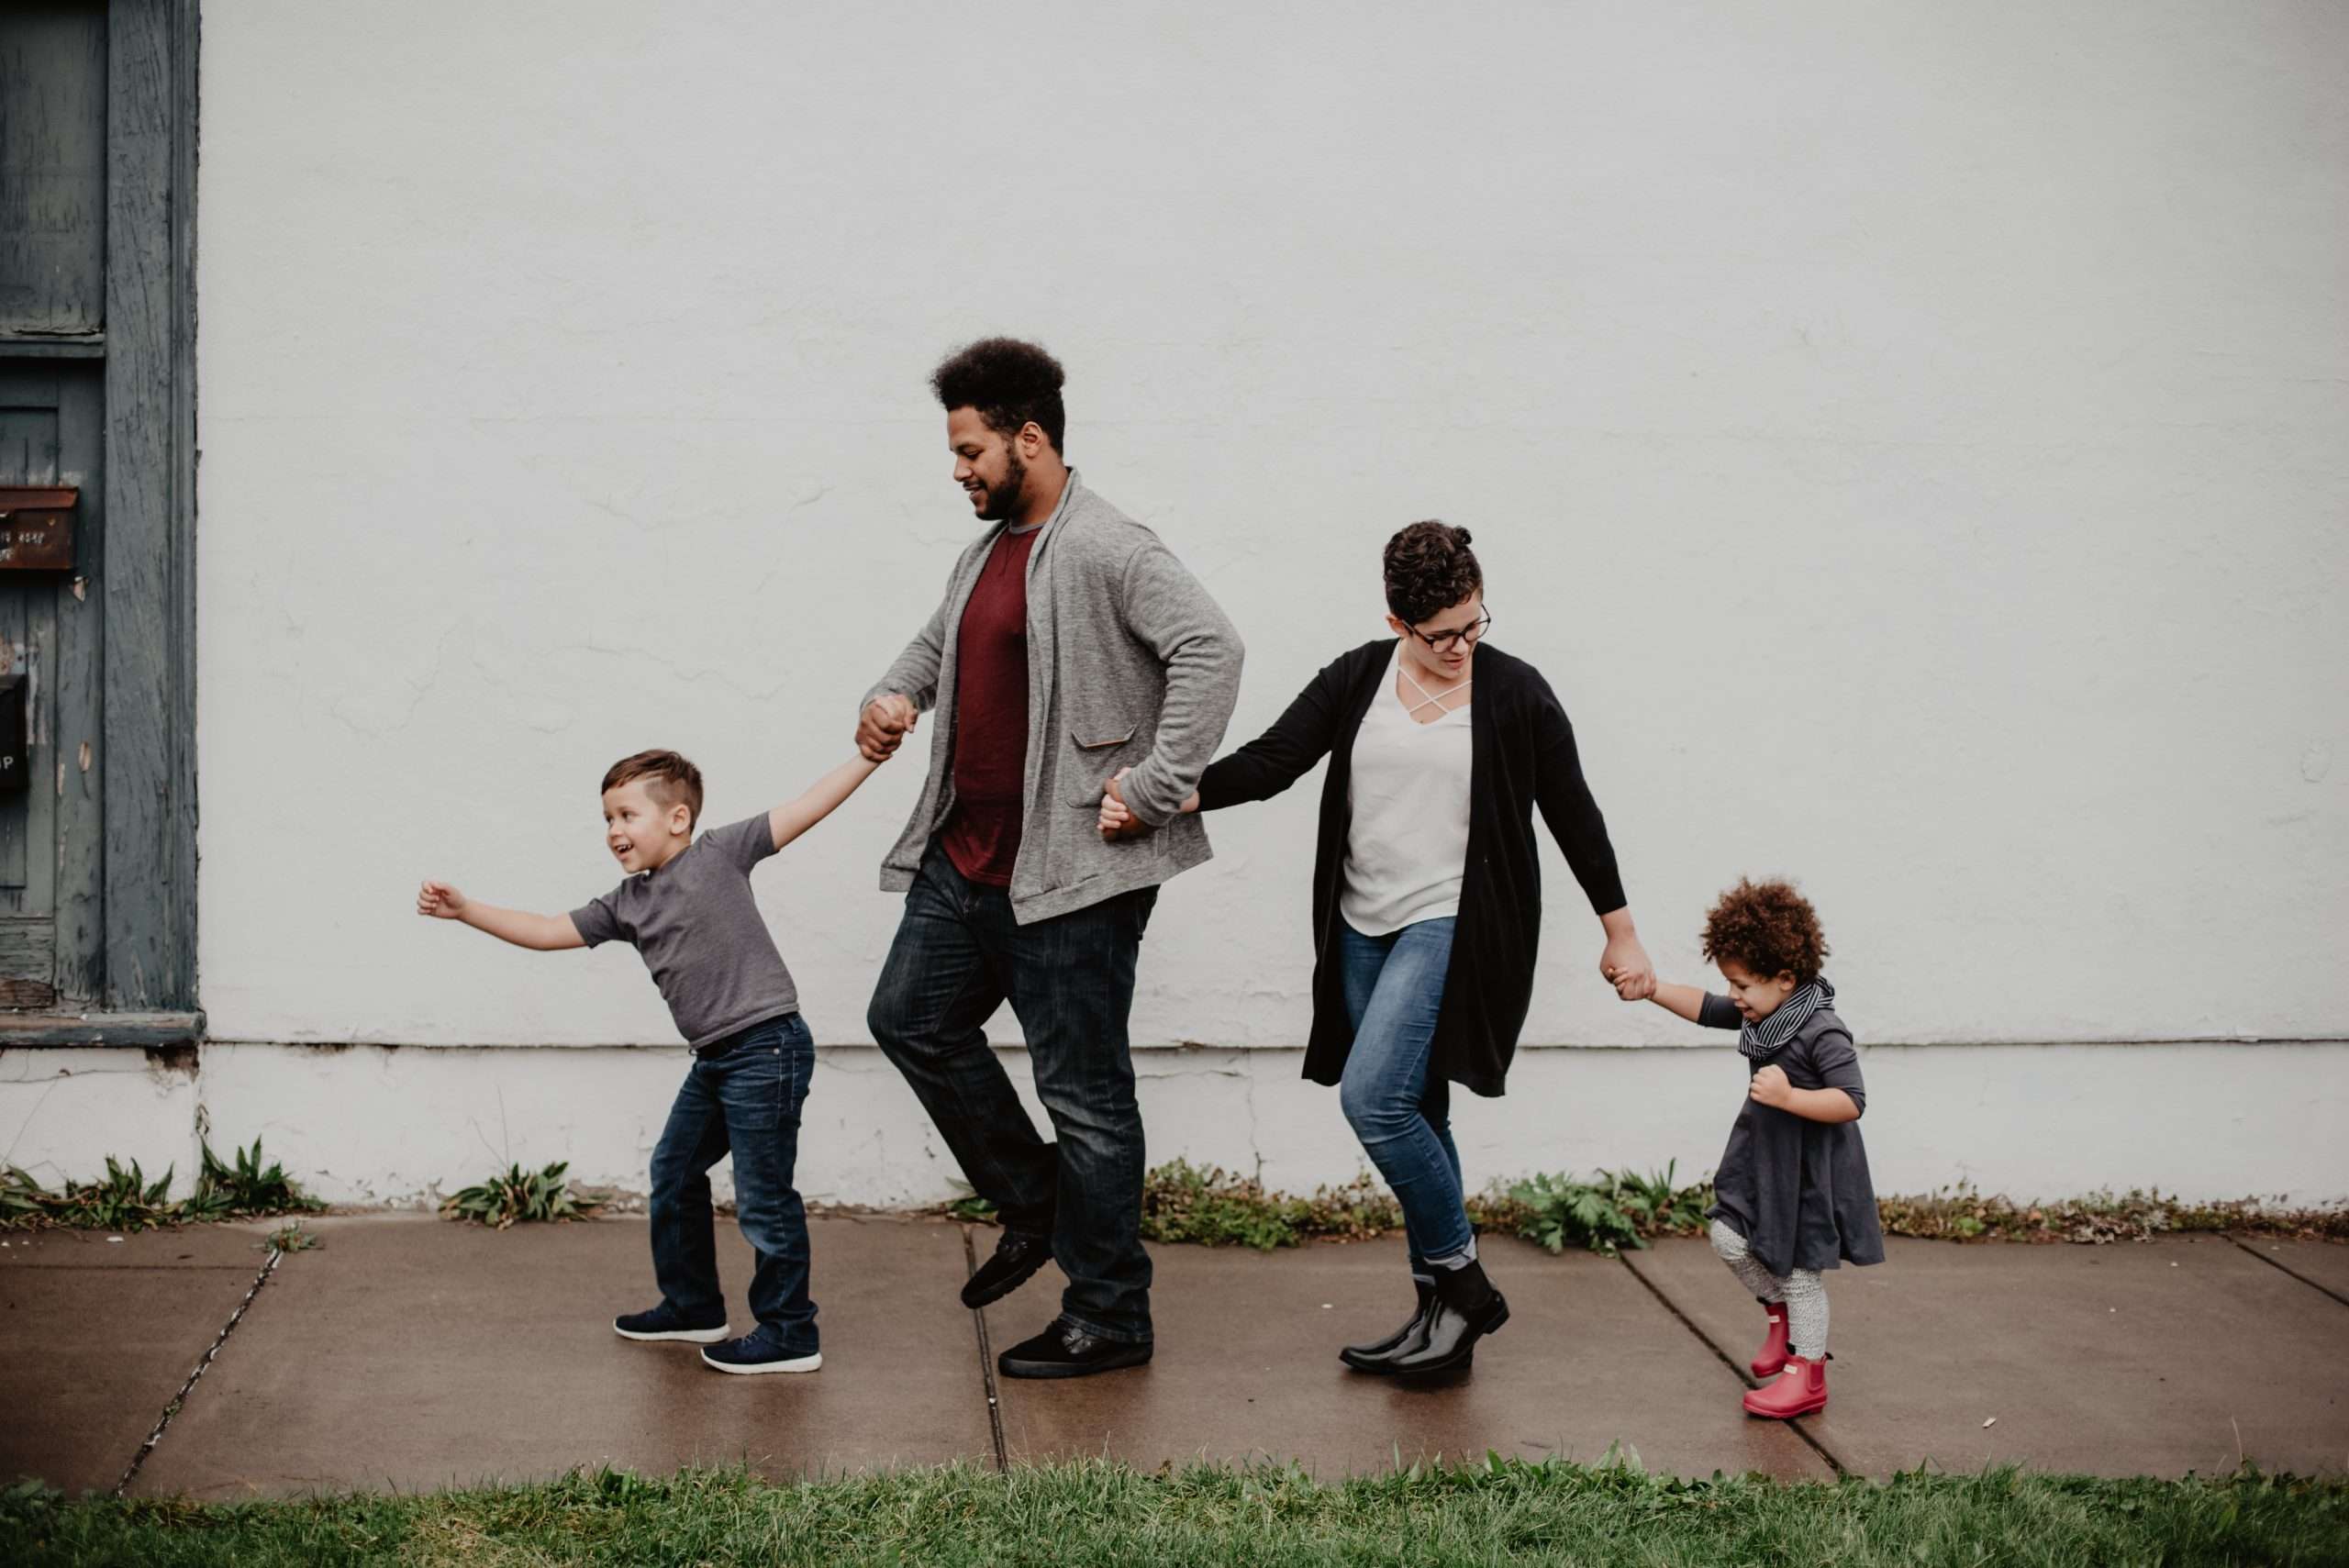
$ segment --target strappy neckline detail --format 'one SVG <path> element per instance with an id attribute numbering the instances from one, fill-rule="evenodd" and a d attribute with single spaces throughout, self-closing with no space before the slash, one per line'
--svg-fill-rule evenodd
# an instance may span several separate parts
<path id="1" fill-rule="evenodd" d="M 1457 707 L 1443 706 L 1444 699 L 1457 693 L 1468 691 L 1473 685 L 1473 675 L 1440 695 L 1432 695 L 1411 675 L 1398 651 L 1396 668 L 1402 679 L 1421 699 L 1416 703 L 1403 701 L 1407 717 L 1416 724 L 1421 722 L 1417 716 L 1424 709 L 1432 706 L 1438 709 L 1439 717 L 1464 711 L 1467 705 Z"/>

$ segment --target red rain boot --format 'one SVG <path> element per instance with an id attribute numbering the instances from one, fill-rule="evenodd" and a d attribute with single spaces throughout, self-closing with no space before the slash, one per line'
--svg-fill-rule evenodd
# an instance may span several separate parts
<path id="1" fill-rule="evenodd" d="M 1765 1303 L 1769 1326 L 1764 1343 L 1749 1364 L 1753 1374 L 1756 1379 L 1773 1377 L 1786 1366 L 1788 1351 L 1787 1307 L 1781 1303 Z"/>
<path id="2" fill-rule="evenodd" d="M 1743 1396 L 1743 1409 L 1750 1415 L 1767 1418 L 1787 1419 L 1824 1408 L 1828 1401 L 1824 1360 L 1811 1361 L 1791 1354 L 1786 1360 L 1784 1369 L 1775 1382 Z"/>

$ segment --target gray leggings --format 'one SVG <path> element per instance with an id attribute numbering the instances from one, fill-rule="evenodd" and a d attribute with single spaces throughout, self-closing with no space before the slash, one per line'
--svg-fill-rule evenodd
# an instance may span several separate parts
<path id="1" fill-rule="evenodd" d="M 1820 1272 L 1798 1268 L 1783 1278 L 1775 1274 L 1752 1255 L 1748 1240 L 1725 1222 L 1715 1218 L 1709 1232 L 1714 1249 L 1749 1291 L 1764 1303 L 1784 1303 L 1787 1310 L 1789 1346 L 1794 1354 L 1814 1361 L 1825 1355 L 1829 1326 L 1829 1304 Z"/>

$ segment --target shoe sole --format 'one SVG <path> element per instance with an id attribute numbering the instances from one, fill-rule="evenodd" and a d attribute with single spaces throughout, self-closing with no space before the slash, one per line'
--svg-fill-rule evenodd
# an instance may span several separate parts
<path id="1" fill-rule="evenodd" d="M 803 1357 L 759 1363 L 732 1363 L 714 1360 L 705 1351 L 701 1358 L 705 1364 L 718 1372 L 740 1374 L 790 1373 L 810 1373 L 821 1369 L 822 1360 L 820 1352 Z"/>
<path id="2" fill-rule="evenodd" d="M 1048 1251 L 1045 1256 L 989 1291 L 974 1292 L 967 1284 L 960 1293 L 961 1301 L 969 1309 L 977 1310 L 1002 1299 L 1022 1286 L 1052 1261 Z"/>
<path id="3" fill-rule="evenodd" d="M 1012 1378 L 1039 1380 L 1079 1377 L 1145 1365 L 1152 1359 L 1148 1350 L 1137 1355 L 1123 1354 L 1092 1362 L 1037 1362 L 1015 1361 L 1007 1358 L 999 1360 L 997 1369 L 1000 1375 Z"/>
<path id="4" fill-rule="evenodd" d="M 1823 1398 L 1814 1402 L 1806 1403 L 1796 1408 L 1781 1411 L 1759 1410 L 1748 1402 L 1742 1405 L 1745 1414 L 1754 1418 L 1789 1420 L 1825 1409 L 1828 1401 Z"/>
<path id="5" fill-rule="evenodd" d="M 624 1339 L 640 1342 L 687 1342 L 705 1345 L 719 1342 L 731 1337 L 729 1327 L 725 1324 L 710 1329 L 686 1329 L 651 1332 L 628 1330 L 614 1324 L 615 1332 Z"/>

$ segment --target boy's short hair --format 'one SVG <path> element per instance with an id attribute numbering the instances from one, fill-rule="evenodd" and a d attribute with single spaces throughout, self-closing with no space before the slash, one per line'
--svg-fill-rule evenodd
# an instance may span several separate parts
<path id="1" fill-rule="evenodd" d="M 633 781 L 645 780 L 647 792 L 663 808 L 684 802 L 689 809 L 689 828 L 697 821 L 704 801 L 703 775 L 695 764 L 675 751 L 655 749 L 639 752 L 613 763 L 605 775 L 598 794 Z"/>
<path id="2" fill-rule="evenodd" d="M 1723 894 L 1709 913 L 1702 938 L 1703 956 L 1709 962 L 1733 961 L 1758 976 L 1766 978 L 1791 972 L 1798 984 L 1808 984 L 1819 976 L 1830 951 L 1814 908 L 1788 881 L 1775 879 L 1757 883 L 1742 878 L 1738 885 Z"/>
<path id="3" fill-rule="evenodd" d="M 1388 607 L 1396 617 L 1413 627 L 1463 602 L 1483 586 L 1481 567 L 1472 549 L 1469 531 L 1432 519 L 1411 523 L 1394 535 L 1385 548 L 1383 558 L 1384 584 Z"/>
<path id="4" fill-rule="evenodd" d="M 1056 452 L 1063 451 L 1065 418 L 1062 392 L 1065 374 L 1060 362 L 1040 345 L 1003 336 L 976 340 L 955 350 L 937 367 L 931 379 L 932 389 L 947 413 L 964 406 L 973 408 L 989 428 L 1008 439 L 1031 421 L 1038 425 Z"/>

